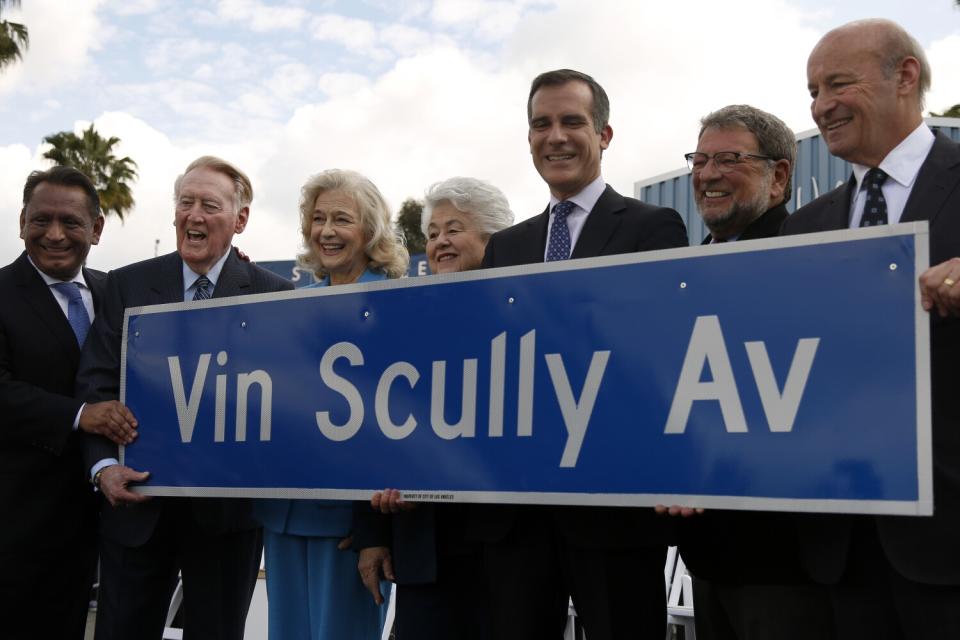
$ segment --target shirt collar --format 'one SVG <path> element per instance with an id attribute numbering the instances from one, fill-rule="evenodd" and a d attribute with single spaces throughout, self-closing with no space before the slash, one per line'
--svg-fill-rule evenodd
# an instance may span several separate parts
<path id="1" fill-rule="evenodd" d="M 878 167 L 882 170 L 892 179 L 905 188 L 910 188 L 915 180 L 935 141 L 935 136 L 925 123 L 921 123 L 918 127 L 905 138 L 885 157 Z M 857 184 L 858 191 L 862 185 L 863 179 L 870 167 L 853 163 L 853 171 Z"/>
<path id="2" fill-rule="evenodd" d="M 82 267 L 78 272 L 71 280 L 60 280 L 50 276 L 37 267 L 28 254 L 27 257 L 30 264 L 34 268 L 44 281 L 46 285 L 51 286 L 65 282 L 76 282 L 81 288 L 88 288 L 84 277 Z"/>
<path id="3" fill-rule="evenodd" d="M 589 213 L 593 208 L 603 193 L 606 186 L 602 176 L 599 176 L 578 193 L 565 200 L 573 203 L 579 208 Z M 561 201 L 551 194 L 550 201 L 550 210 L 552 214 L 554 206 Z"/>
<path id="4" fill-rule="evenodd" d="M 191 269 L 185 261 L 182 261 L 182 268 L 184 287 L 184 292 L 190 289 L 202 275 L 206 275 L 211 284 L 211 290 L 215 289 L 216 285 L 225 262 L 233 248 L 231 245 L 223 256 L 214 264 L 206 274 L 197 274 Z"/>

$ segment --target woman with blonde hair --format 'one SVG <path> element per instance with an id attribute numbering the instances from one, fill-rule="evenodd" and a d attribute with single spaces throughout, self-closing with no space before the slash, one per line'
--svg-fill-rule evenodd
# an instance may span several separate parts
<path id="1" fill-rule="evenodd" d="M 357 555 L 347 551 L 351 532 L 352 502 L 332 500 L 258 500 L 255 511 L 264 526 L 270 640 L 304 639 L 317 640 L 372 640 L 380 638 L 387 606 L 369 598 L 357 573 Z M 401 277 L 407 271 L 408 255 L 401 238 L 391 228 L 389 208 L 376 186 L 361 174 L 352 171 L 333 169 L 311 176 L 301 189 L 300 214 L 304 251 L 298 258 L 299 264 L 311 270 L 319 280 L 313 288 Z M 389 583 L 380 586 L 389 595 Z"/>

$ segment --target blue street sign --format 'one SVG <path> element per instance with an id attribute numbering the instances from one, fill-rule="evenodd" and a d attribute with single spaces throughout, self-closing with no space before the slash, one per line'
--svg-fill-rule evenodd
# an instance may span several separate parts
<path id="1" fill-rule="evenodd" d="M 122 396 L 140 421 L 138 441 L 123 452 L 123 463 L 152 473 L 145 494 L 362 498 L 385 487 L 398 487 L 417 500 L 637 505 L 680 502 L 708 507 L 909 514 L 932 513 L 928 318 L 920 307 L 916 276 L 927 266 L 927 224 L 911 224 L 272 294 L 127 310 Z"/>

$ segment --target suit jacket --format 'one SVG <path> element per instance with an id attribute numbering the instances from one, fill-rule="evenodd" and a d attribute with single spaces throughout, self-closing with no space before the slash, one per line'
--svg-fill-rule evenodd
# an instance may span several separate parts
<path id="1" fill-rule="evenodd" d="M 125 308 L 183 301 L 182 261 L 176 252 L 113 270 L 107 276 L 106 292 L 101 312 L 92 326 L 82 353 L 77 378 L 77 397 L 87 401 L 117 400 L 119 392 L 121 343 Z M 115 508 L 105 501 L 101 514 L 102 534 L 126 546 L 138 546 L 149 540 L 165 503 L 178 498 L 155 498 L 145 503 Z M 291 290 L 294 284 L 255 265 L 240 260 L 232 248 L 222 269 L 212 297 L 216 298 Z M 189 498 L 195 517 L 200 526 L 210 533 L 223 533 L 259 527 L 251 517 L 249 499 Z M 83 441 L 83 453 L 87 470 L 103 458 L 118 457 L 118 447 L 102 436 L 86 435 Z"/>
<path id="2" fill-rule="evenodd" d="M 790 514 L 742 511 L 707 510 L 704 514 L 677 522 L 678 544 L 685 564 L 697 578 L 713 580 L 722 583 L 781 583 L 806 582 L 806 576 L 802 568 L 795 524 Z M 785 206 L 781 204 L 766 211 L 743 231 L 737 241 L 775 237 L 788 214 Z M 702 244 L 709 244 L 712 236 L 708 234 Z"/>
<path id="3" fill-rule="evenodd" d="M 80 355 L 78 343 L 65 315 L 44 281 L 24 254 L 0 271 L 0 408 L 3 417 L 0 429 L 0 507 L 4 515 L 4 523 L 0 530 L 0 551 L 15 557 L 26 549 L 63 548 L 82 536 L 93 540 L 96 518 L 96 498 L 84 472 L 80 451 L 80 434 L 73 430 L 73 423 L 82 403 L 73 397 L 73 383 Z M 84 268 L 83 274 L 97 304 L 102 296 L 104 274 Z M 31 555 L 23 553 L 24 562 L 29 562 Z"/>
<path id="4" fill-rule="evenodd" d="M 960 377 L 960 318 L 941 318 L 933 312 L 930 316 L 934 493 L 934 517 L 879 517 L 876 522 L 881 543 L 892 566 L 901 574 L 914 581 L 937 584 L 960 585 L 960 421 L 960 403 L 955 399 Z M 937 133 L 934 144 L 917 177 L 903 211 L 901 222 L 929 220 L 930 264 L 935 265 L 960 255 L 960 145 Z M 809 525 L 802 529 L 807 569 L 816 580 L 829 583 L 839 580 L 846 565 L 853 517 L 819 516 L 802 519 Z M 785 221 L 782 233 L 793 234 L 848 228 L 851 203 L 855 182 L 852 178 L 848 183 L 804 206 Z"/>
<path id="5" fill-rule="evenodd" d="M 595 257 L 686 246 L 688 241 L 685 227 L 678 213 L 671 209 L 649 205 L 620 195 L 608 185 L 588 216 L 570 258 Z M 568 507 L 556 510 L 559 527 L 569 542 L 577 546 L 608 548 L 633 548 L 639 544 L 663 541 L 662 518 L 656 518 L 651 509 Z M 547 239 L 549 212 L 548 207 L 542 214 L 494 234 L 489 240 L 482 267 L 502 267 L 543 262 Z M 511 505 L 476 506 L 470 509 L 468 531 L 482 541 L 495 542 L 507 536 L 524 508 Z"/>

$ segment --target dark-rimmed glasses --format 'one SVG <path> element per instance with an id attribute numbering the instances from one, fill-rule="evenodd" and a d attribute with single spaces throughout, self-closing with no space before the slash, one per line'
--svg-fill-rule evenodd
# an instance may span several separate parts
<path id="1" fill-rule="evenodd" d="M 688 153 L 684 156 L 687 162 L 689 169 L 694 173 L 698 173 L 703 170 L 711 159 L 713 160 L 717 169 L 721 173 L 728 173 L 734 170 L 738 164 L 742 163 L 748 158 L 770 161 L 775 161 L 775 159 L 770 157 L 756 154 L 730 151 L 722 151 L 711 155 L 699 152 Z"/>

